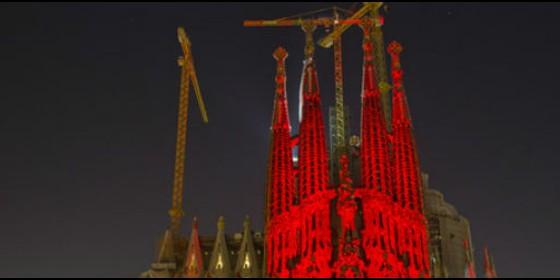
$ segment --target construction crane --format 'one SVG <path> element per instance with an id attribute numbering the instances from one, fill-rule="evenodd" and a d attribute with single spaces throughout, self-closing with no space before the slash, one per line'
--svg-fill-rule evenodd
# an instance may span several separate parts
<path id="1" fill-rule="evenodd" d="M 178 64 L 181 68 L 181 79 L 177 129 L 176 150 L 174 176 L 172 199 L 172 207 L 169 211 L 171 222 L 170 229 L 174 237 L 178 237 L 180 231 L 181 219 L 184 215 L 183 208 L 184 168 L 185 159 L 189 101 L 189 93 L 190 85 L 192 84 L 204 124 L 208 122 L 207 112 L 202 98 L 191 51 L 191 43 L 185 31 L 182 27 L 178 27 L 177 32 L 179 42 L 184 55 L 178 58 Z"/>
<path id="2" fill-rule="evenodd" d="M 339 13 L 348 13 L 340 8 L 333 7 L 333 17 L 306 18 L 302 18 L 303 15 L 310 15 L 325 11 L 326 9 L 306 13 L 299 15 L 273 20 L 250 20 L 244 21 L 244 26 L 249 27 L 272 27 L 301 26 L 306 35 L 305 58 L 307 59 L 312 56 L 314 49 L 314 42 L 311 35 L 317 26 L 321 26 L 325 28 L 332 28 L 339 31 L 338 27 L 346 29 L 353 25 L 357 25 L 362 23 L 360 16 L 356 16 L 348 18 L 341 18 Z M 343 91 L 343 81 L 342 46 L 340 35 L 329 37 L 331 46 L 334 42 L 334 61 L 335 83 L 335 94 L 336 98 L 335 103 L 335 120 L 334 137 L 335 157 L 337 158 L 342 154 L 346 152 L 345 125 Z M 372 4 L 367 4 L 366 13 Z M 333 180 L 337 180 L 338 176 L 333 176 Z M 301 116 L 301 106 L 300 108 L 300 118 Z M 339 161 L 334 161 L 336 165 Z"/>
<path id="3" fill-rule="evenodd" d="M 390 99 L 388 95 L 390 87 L 388 82 L 385 57 L 385 49 L 381 27 L 383 24 L 383 19 L 379 14 L 379 9 L 383 6 L 384 2 L 364 2 L 363 6 L 351 16 L 347 19 L 353 21 L 359 21 L 370 13 L 371 24 L 373 25 L 371 29 L 373 41 L 375 46 L 374 51 L 376 75 L 378 79 L 384 113 L 386 121 L 387 127 L 390 131 Z M 329 48 L 334 45 L 335 61 L 335 69 L 342 68 L 342 59 L 337 51 L 340 37 L 351 25 L 339 25 L 328 35 L 321 39 L 318 43 L 321 47 Z M 336 139 L 343 139 L 344 135 L 344 128 L 340 125 L 344 120 L 343 112 L 343 102 L 342 91 L 336 90 L 336 105 L 337 125 L 335 129 Z M 367 25 L 368 21 L 360 21 Z M 337 79 L 337 82 L 342 82 Z M 384 7 L 387 8 L 386 4 Z"/>

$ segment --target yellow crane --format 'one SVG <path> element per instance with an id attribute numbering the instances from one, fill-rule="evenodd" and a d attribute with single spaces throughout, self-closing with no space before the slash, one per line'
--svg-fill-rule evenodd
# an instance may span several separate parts
<path id="1" fill-rule="evenodd" d="M 179 42 L 184 55 L 178 58 L 178 64 L 181 68 L 181 79 L 177 129 L 176 150 L 174 176 L 172 199 L 172 207 L 169 211 L 171 222 L 170 229 L 175 238 L 179 235 L 181 220 L 184 214 L 182 206 L 183 204 L 184 168 L 186 147 L 187 127 L 189 100 L 189 93 L 190 85 L 192 84 L 200 110 L 203 122 L 207 124 L 208 120 L 205 105 L 202 98 L 191 51 L 191 43 L 185 31 L 182 27 L 178 27 L 177 32 Z"/>
<path id="2" fill-rule="evenodd" d="M 374 50 L 375 64 L 375 69 L 381 92 L 381 98 L 387 126 L 390 130 L 390 100 L 388 97 L 390 87 L 388 81 L 385 57 L 385 49 L 381 27 L 383 25 L 382 18 L 379 14 L 379 9 L 383 6 L 386 10 L 387 6 L 382 2 L 364 2 L 362 7 L 346 20 L 353 21 L 359 20 L 369 14 L 372 26 L 371 31 L 373 42 L 375 46 Z M 335 61 L 340 61 L 342 60 L 336 56 L 337 52 L 337 45 L 340 37 L 351 25 L 342 24 L 335 26 L 333 31 L 318 42 L 319 46 L 326 48 L 335 47 Z M 336 105 L 337 115 L 337 123 L 344 121 L 339 118 L 344 115 L 339 113 L 342 109 L 342 96 L 341 91 L 337 91 L 337 101 Z M 341 125 L 337 125 L 336 133 L 338 138 L 343 137 L 344 130 L 340 129 Z M 362 21 L 362 24 L 368 24 L 368 21 Z M 337 65 L 342 63 L 338 62 Z"/>
<path id="3" fill-rule="evenodd" d="M 329 48 L 333 46 L 333 42 L 341 36 L 347 29 L 351 27 L 351 25 L 345 25 L 343 24 L 334 29 L 331 33 L 319 41 L 319 45 L 325 48 Z M 383 4 L 383 2 L 364 2 L 364 5 L 350 17 L 346 20 L 357 20 L 361 18 L 366 15 L 370 11 L 379 9 Z"/>

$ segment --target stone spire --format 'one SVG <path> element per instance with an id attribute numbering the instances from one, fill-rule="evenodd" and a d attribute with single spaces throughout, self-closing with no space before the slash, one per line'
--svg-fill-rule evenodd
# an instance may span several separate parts
<path id="1" fill-rule="evenodd" d="M 193 218 L 191 235 L 189 241 L 187 249 L 183 271 L 183 277 L 190 278 L 199 278 L 203 276 L 203 259 L 200 245 L 198 229 L 198 225 L 196 217 Z"/>
<path id="2" fill-rule="evenodd" d="M 497 274 L 495 268 L 494 262 L 492 257 L 489 253 L 488 248 L 486 245 L 484 248 L 484 266 L 485 274 L 486 278 L 497 278 Z"/>
<path id="3" fill-rule="evenodd" d="M 277 62 L 276 87 L 271 133 L 271 143 L 268 162 L 267 197 L 266 221 L 288 210 L 293 201 L 294 193 L 293 164 L 292 160 L 291 139 L 291 129 L 288 114 L 288 109 L 286 93 L 286 79 L 285 60 L 288 54 L 284 48 L 280 47 L 276 49 L 273 55 Z"/>
<path id="4" fill-rule="evenodd" d="M 391 59 L 391 73 L 393 85 L 393 97 L 392 102 L 393 106 L 392 115 L 392 143 L 393 151 L 392 156 L 393 171 L 393 184 L 394 188 L 393 199 L 395 202 L 407 211 L 411 211 L 409 224 L 407 225 L 408 237 L 417 246 L 411 246 L 401 242 L 398 246 L 408 252 L 415 265 L 409 267 L 409 272 L 413 278 L 416 275 L 429 275 L 430 267 L 430 259 L 428 251 L 426 224 L 423 206 L 423 202 L 424 192 L 422 186 L 422 181 L 415 139 L 412 128 L 412 123 L 405 94 L 403 79 L 403 72 L 400 60 L 400 54 L 403 49 L 399 42 L 394 41 L 389 44 L 388 49 Z"/>
<path id="5" fill-rule="evenodd" d="M 417 152 L 412 130 L 412 124 L 404 90 L 403 79 L 403 73 L 400 61 L 400 54 L 403 48 L 398 42 L 394 41 L 389 44 L 388 51 L 391 57 L 391 71 L 393 86 L 393 102 L 392 118 L 394 161 L 394 180 L 396 187 L 395 200 L 404 207 L 418 212 L 422 212 L 423 206 L 420 173 Z"/>
<path id="6" fill-rule="evenodd" d="M 277 246 L 282 239 L 282 235 L 288 230 L 281 222 L 292 208 L 296 195 L 295 190 L 294 169 L 292 157 L 292 148 L 291 129 L 288 114 L 288 108 L 286 94 L 286 76 L 285 61 L 288 55 L 287 51 L 283 48 L 279 47 L 274 52 L 273 56 L 276 60 L 277 68 L 275 82 L 276 80 L 276 89 L 269 151 L 266 193 L 265 234 L 265 270 L 268 276 L 279 270 L 279 262 L 286 262 L 289 257 L 287 252 L 284 246 Z M 278 262 L 271 262 L 272 259 L 281 260 Z"/>
<path id="7" fill-rule="evenodd" d="M 392 190 L 390 185 L 391 181 L 388 135 L 382 106 L 380 90 L 378 86 L 372 52 L 373 46 L 369 23 L 362 26 L 364 32 L 363 47 L 363 66 L 362 89 L 362 107 L 361 130 L 361 140 L 362 174 L 364 187 L 375 192 L 386 194 L 391 194 Z"/>
<path id="8" fill-rule="evenodd" d="M 232 277 L 231 265 L 228 247 L 226 242 L 224 229 L 225 225 L 224 217 L 220 216 L 218 220 L 217 227 L 218 230 L 215 241 L 212 254 L 208 266 L 208 276 L 211 277 L 221 278 L 226 277 Z"/>
<path id="9" fill-rule="evenodd" d="M 158 253 L 156 257 L 156 262 L 159 263 L 175 263 L 174 243 L 171 231 L 169 229 L 165 231 L 165 232 L 159 248 Z"/>
<path id="10" fill-rule="evenodd" d="M 477 278 L 476 273 L 473 256 L 472 249 L 470 242 L 470 240 L 466 239 L 463 241 L 464 245 L 465 263 L 465 278 Z"/>
<path id="11" fill-rule="evenodd" d="M 328 269 L 332 251 L 329 204 L 328 190 L 329 180 L 328 157 L 326 146 L 325 126 L 324 125 L 318 76 L 313 57 L 307 57 L 304 63 L 300 87 L 300 100 L 302 100 L 302 113 L 299 131 L 298 164 L 298 175 L 297 179 L 298 193 L 301 214 L 296 217 L 302 228 L 295 230 L 295 238 L 283 237 L 287 241 L 285 247 L 301 251 L 298 256 L 299 262 L 290 276 L 297 277 L 303 276 L 314 277 L 329 277 Z M 292 241 L 298 239 L 296 232 L 300 232 L 301 247 Z"/>
<path id="12" fill-rule="evenodd" d="M 327 187 L 329 182 L 328 165 L 328 158 L 326 146 L 325 129 L 321 107 L 319 84 L 315 64 L 312 57 L 308 57 L 304 62 L 304 67 L 301 80 L 300 89 L 300 98 L 302 101 L 302 116 L 299 133 L 299 147 L 298 164 L 299 174 L 298 183 L 301 200 L 318 192 L 324 191 Z"/>
<path id="13" fill-rule="evenodd" d="M 238 254 L 237 262 L 235 268 L 235 277 L 260 277 L 260 269 L 254 245 L 251 228 L 250 227 L 250 220 L 248 216 L 246 216 L 243 226 L 243 235 L 241 245 Z"/>
<path id="14" fill-rule="evenodd" d="M 176 260 L 174 246 L 173 235 L 170 229 L 167 229 L 159 245 L 155 261 L 151 265 L 149 270 L 141 274 L 140 278 L 169 278 L 175 276 L 176 268 Z"/>

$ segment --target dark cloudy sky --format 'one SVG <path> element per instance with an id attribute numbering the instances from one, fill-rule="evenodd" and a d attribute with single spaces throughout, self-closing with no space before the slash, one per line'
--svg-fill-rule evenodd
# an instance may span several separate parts
<path id="1" fill-rule="evenodd" d="M 211 123 L 202 126 L 197 107 L 191 107 L 185 193 L 185 224 L 198 215 L 203 234 L 213 234 L 218 215 L 225 215 L 227 232 L 240 231 L 244 215 L 251 215 L 255 229 L 262 229 L 264 184 L 275 70 L 272 52 L 279 44 L 288 48 L 288 92 L 292 122 L 297 129 L 297 91 L 302 64 L 304 35 L 296 28 L 242 28 L 243 19 L 272 19 L 331 6 L 336 3 L 270 4 L 4 4 L 0 5 L 0 276 L 124 276 L 135 277 L 147 269 L 154 256 L 154 244 L 168 224 L 167 210 L 170 206 L 179 78 L 176 59 L 181 53 L 176 36 L 176 26 L 184 25 L 192 41 L 196 67 Z M 558 147 L 559 95 L 560 4 L 413 4 L 391 3 L 385 29 L 386 41 L 397 39 L 405 46 L 402 61 L 423 171 L 430 172 L 432 186 L 442 191 L 464 216 L 470 219 L 478 267 L 482 267 L 480 248 L 487 243 L 494 255 L 499 276 L 559 276 L 560 248 Z M 345 84 L 346 98 L 354 113 L 354 129 L 358 122 L 361 73 L 361 31 L 353 27 L 344 37 Z M 333 104 L 332 52 L 317 48 L 317 57 L 324 106 Z"/>

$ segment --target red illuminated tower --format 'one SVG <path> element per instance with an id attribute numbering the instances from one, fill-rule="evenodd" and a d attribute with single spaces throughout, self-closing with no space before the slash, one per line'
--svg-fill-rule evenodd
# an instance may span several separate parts
<path id="1" fill-rule="evenodd" d="M 429 268 L 429 257 L 427 245 L 427 238 L 426 221 L 423 210 L 423 194 L 420 175 L 420 169 L 414 136 L 412 130 L 412 123 L 403 85 L 403 73 L 400 61 L 400 54 L 404 48 L 398 43 L 394 41 L 389 44 L 388 51 L 391 58 L 391 71 L 393 86 L 393 96 L 392 125 L 394 185 L 396 190 L 395 200 L 400 214 L 399 228 L 400 232 L 399 254 L 406 256 L 410 264 L 408 269 L 411 277 L 428 276 Z"/>
<path id="2" fill-rule="evenodd" d="M 288 54 L 285 49 L 278 47 L 274 53 L 274 57 L 277 61 L 276 86 L 274 106 L 271 131 L 271 141 L 268 164 L 268 176 L 266 192 L 266 226 L 265 230 L 266 236 L 266 269 L 275 275 L 282 276 L 287 276 L 282 269 L 285 265 L 290 254 L 287 252 L 288 244 L 287 234 L 292 230 L 284 222 L 289 214 L 290 208 L 294 199 L 294 183 L 291 142 L 291 130 L 289 118 L 285 85 L 286 81 L 285 66 L 285 60 Z"/>
<path id="3" fill-rule="evenodd" d="M 420 212 L 422 211 L 422 203 L 420 194 L 420 178 L 419 169 L 414 140 L 412 133 L 412 126 L 408 106 L 404 92 L 403 79 L 403 73 L 400 62 L 399 56 L 402 51 L 402 46 L 397 42 L 394 41 L 390 43 L 388 50 L 391 57 L 391 71 L 393 82 L 393 110 L 392 115 L 394 163 L 394 182 L 397 189 L 396 199 L 401 206 L 407 209 Z"/>
<path id="4" fill-rule="evenodd" d="M 368 277 L 379 277 L 388 276 L 393 277 L 402 276 L 402 269 L 395 253 L 395 221 L 392 209 L 392 199 L 393 187 L 391 183 L 390 160 L 388 135 L 382 108 L 381 97 L 374 66 L 373 50 L 374 46 L 371 37 L 370 25 L 365 23 L 362 27 L 364 32 L 363 49 L 364 57 L 363 66 L 362 89 L 361 154 L 363 189 L 360 190 L 363 204 L 363 235 L 362 242 L 368 264 Z"/>
<path id="5" fill-rule="evenodd" d="M 387 132 L 381 104 L 381 97 L 374 68 L 373 51 L 373 43 L 371 37 L 371 33 L 369 24 L 363 24 L 362 28 L 364 32 L 363 46 L 364 59 L 363 63 L 362 92 L 361 145 L 362 179 L 363 178 L 364 187 L 376 194 L 382 195 L 391 193 L 390 180 L 389 148 L 387 138 Z"/>
<path id="6" fill-rule="evenodd" d="M 296 232 L 296 240 L 302 244 L 297 246 L 299 250 L 298 254 L 299 262 L 295 267 L 293 276 L 305 276 L 326 277 L 330 276 L 329 264 L 332 244 L 331 239 L 329 202 L 332 198 L 332 192 L 328 188 L 329 181 L 328 158 L 326 143 L 325 129 L 320 98 L 320 92 L 316 68 L 311 51 L 306 53 L 300 87 L 300 95 L 302 114 L 299 132 L 298 163 L 298 210 L 295 218 L 300 222 Z"/>

